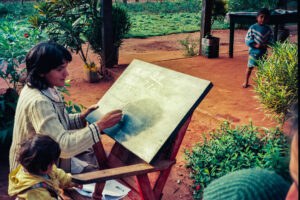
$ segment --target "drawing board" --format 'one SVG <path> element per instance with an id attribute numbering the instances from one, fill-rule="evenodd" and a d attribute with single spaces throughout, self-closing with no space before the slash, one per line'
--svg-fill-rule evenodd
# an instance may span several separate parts
<path id="1" fill-rule="evenodd" d="M 122 120 L 112 128 L 106 129 L 103 132 L 118 142 L 123 146 L 146 162 L 151 163 L 162 147 L 177 129 L 195 109 L 203 99 L 213 85 L 210 81 L 205 80 L 165 68 L 149 63 L 134 59 L 112 86 L 98 102 L 99 108 L 88 115 L 86 119 L 91 123 L 95 122 L 108 112 L 120 108 L 123 112 Z"/>

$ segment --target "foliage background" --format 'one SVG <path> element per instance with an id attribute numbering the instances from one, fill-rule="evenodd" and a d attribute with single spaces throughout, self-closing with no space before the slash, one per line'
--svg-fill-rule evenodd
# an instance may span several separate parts
<path id="1" fill-rule="evenodd" d="M 190 176 L 193 180 L 194 199 L 201 199 L 203 190 L 210 182 L 230 172 L 246 168 L 253 168 L 258 167 L 273 170 L 282 176 L 291 183 L 288 169 L 289 157 L 289 145 L 287 141 L 287 137 L 279 128 L 273 129 L 269 129 L 262 127 L 254 127 L 251 122 L 249 124 L 235 127 L 232 127 L 229 121 L 225 121 L 214 131 L 210 131 L 208 136 L 203 136 L 203 142 L 196 143 L 191 149 L 185 149 L 185 153 L 187 162 L 187 167 L 191 169 L 191 173 Z"/>
<path id="2" fill-rule="evenodd" d="M 266 112 L 267 116 L 271 116 L 275 119 L 282 125 L 285 121 L 285 116 L 289 111 L 290 106 L 294 102 L 298 102 L 298 88 L 299 84 L 298 79 L 299 75 L 298 72 L 298 48 L 297 44 L 289 43 L 291 42 L 287 41 L 283 43 L 277 42 L 271 49 L 268 55 L 258 62 L 257 70 L 256 75 L 252 78 L 255 82 L 254 89 L 256 93 L 256 97 L 261 103 L 261 108 Z"/>

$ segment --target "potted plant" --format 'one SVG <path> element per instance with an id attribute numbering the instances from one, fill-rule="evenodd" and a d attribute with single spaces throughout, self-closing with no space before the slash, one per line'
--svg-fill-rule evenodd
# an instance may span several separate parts
<path id="1" fill-rule="evenodd" d="M 216 37 L 213 37 L 210 32 L 208 32 L 202 40 L 201 43 L 201 54 L 206 57 L 209 58 L 215 58 L 219 57 L 219 41 L 220 39 Z M 226 13 L 226 1 L 220 0 L 215 0 L 213 4 L 212 13 L 211 12 L 212 16 L 210 23 L 212 24 L 209 26 L 212 26 L 215 21 L 218 20 L 222 20 Z"/>
<path id="2" fill-rule="evenodd" d="M 220 38 L 216 37 L 211 36 L 213 35 L 208 34 L 204 37 L 206 38 L 202 38 L 202 55 L 208 58 L 215 58 L 219 57 L 219 42 Z"/>
<path id="3" fill-rule="evenodd" d="M 113 6 L 112 13 L 112 25 L 113 37 L 114 53 L 112 56 L 113 62 L 114 64 L 118 64 L 119 48 L 121 45 L 125 36 L 128 32 L 130 29 L 131 25 L 129 15 L 128 16 L 126 9 L 123 7 L 119 6 L 115 5 L 117 6 Z"/>
<path id="4" fill-rule="evenodd" d="M 113 65 L 118 64 L 118 55 L 119 48 L 121 45 L 125 36 L 128 32 L 130 28 L 131 25 L 129 17 L 125 8 L 120 6 L 114 5 L 112 8 L 112 33 L 114 53 L 111 55 L 111 59 L 113 59 Z M 100 65 L 100 73 L 102 76 L 104 72 L 103 68 L 102 57 L 102 31 L 101 33 L 102 25 L 102 17 L 97 14 L 92 17 L 92 22 L 88 28 L 88 30 L 86 33 L 86 37 L 94 52 L 98 54 L 99 55 Z"/>
<path id="5" fill-rule="evenodd" d="M 100 72 L 98 67 L 96 66 L 94 62 L 92 62 L 89 64 L 84 65 L 84 80 L 85 80 L 91 83 L 99 81 L 102 77 L 103 76 Z"/>

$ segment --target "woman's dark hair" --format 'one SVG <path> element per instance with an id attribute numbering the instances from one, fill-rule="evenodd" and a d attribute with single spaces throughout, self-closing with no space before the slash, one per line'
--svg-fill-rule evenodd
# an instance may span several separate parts
<path id="1" fill-rule="evenodd" d="M 262 8 L 258 11 L 257 16 L 258 16 L 262 14 L 267 15 L 265 16 L 270 16 L 270 11 L 266 8 Z"/>
<path id="2" fill-rule="evenodd" d="M 57 161 L 59 157 L 61 152 L 59 144 L 49 136 L 46 135 L 36 134 L 35 135 L 27 140 L 21 144 L 21 149 L 20 149 L 18 161 L 28 172 L 32 173 L 37 174 L 41 171 L 45 171 L 47 170 L 49 165 Z"/>
<path id="3" fill-rule="evenodd" d="M 52 41 L 42 42 L 33 47 L 27 54 L 26 59 L 27 77 L 26 81 L 29 87 L 34 88 L 41 90 L 47 89 L 49 86 L 49 84 L 45 77 L 41 77 L 40 75 L 49 73 L 53 69 L 55 69 L 64 63 L 64 61 L 70 62 L 72 60 L 72 56 L 68 50 L 64 47 Z"/>

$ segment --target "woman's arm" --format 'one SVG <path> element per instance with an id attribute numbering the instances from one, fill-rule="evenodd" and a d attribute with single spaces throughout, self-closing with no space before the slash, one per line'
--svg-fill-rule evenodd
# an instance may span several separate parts
<path id="1" fill-rule="evenodd" d="M 31 108 L 27 114 L 31 117 L 31 122 L 34 128 L 37 133 L 46 134 L 50 136 L 59 143 L 61 150 L 61 158 L 69 158 L 74 156 L 84 151 L 100 140 L 100 135 L 101 131 L 105 129 L 113 126 L 121 120 L 122 116 L 122 110 L 117 110 L 109 112 L 96 122 L 91 124 L 84 128 L 75 130 L 66 130 L 63 126 L 59 120 L 58 116 L 51 102 L 45 99 L 43 100 L 38 100 L 32 104 Z"/>
<path id="2" fill-rule="evenodd" d="M 51 102 L 46 100 L 38 100 L 32 104 L 31 109 L 27 110 L 31 113 L 27 113 L 31 118 L 31 122 L 34 128 L 37 133 L 46 134 L 50 136 L 60 144 L 61 150 L 61 158 L 69 158 L 82 152 L 96 143 L 100 140 L 100 130 L 96 123 L 91 124 L 84 128 L 76 130 L 66 130 L 60 122 L 57 115 Z"/>

